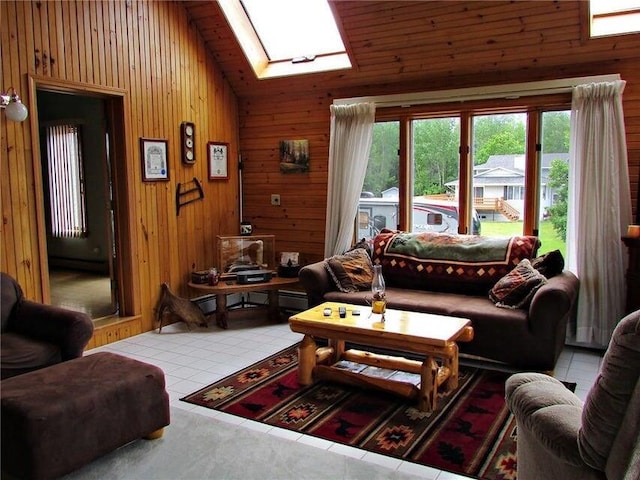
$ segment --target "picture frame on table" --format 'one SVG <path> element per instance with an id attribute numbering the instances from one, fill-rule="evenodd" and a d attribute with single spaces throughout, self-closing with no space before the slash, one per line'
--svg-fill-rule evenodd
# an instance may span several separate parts
<path id="1" fill-rule="evenodd" d="M 229 147 L 228 143 L 222 142 L 208 142 L 207 147 L 207 156 L 209 180 L 224 180 L 229 178 L 228 167 L 228 153 Z"/>
<path id="2" fill-rule="evenodd" d="M 140 142 L 142 170 L 142 180 L 146 182 L 163 181 L 169 181 L 168 151 L 168 141 L 163 139 L 150 139 L 141 137 Z"/>

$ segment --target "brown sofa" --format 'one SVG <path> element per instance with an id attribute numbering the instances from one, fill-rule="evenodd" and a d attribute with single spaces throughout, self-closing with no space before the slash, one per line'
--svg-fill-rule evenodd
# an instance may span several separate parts
<path id="1" fill-rule="evenodd" d="M 538 373 L 517 373 L 506 381 L 506 402 L 516 418 L 518 436 L 517 459 L 517 480 L 544 480 L 551 479 L 574 480 L 636 480 L 640 478 L 640 310 L 623 318 L 616 328 L 602 362 L 599 374 L 591 388 L 584 403 L 555 378 Z"/>
<path id="2" fill-rule="evenodd" d="M 0 272 L 0 367 L 2 380 L 82 356 L 85 348 L 93 333 L 93 324 L 91 318 L 83 313 L 26 300 L 18 283 L 8 274 Z"/>
<path id="3" fill-rule="evenodd" d="M 536 237 L 519 236 L 509 238 L 503 258 L 498 260 L 480 251 L 477 255 L 469 250 L 469 243 L 486 238 L 475 236 L 455 236 L 443 234 L 408 234 L 400 232 L 384 232 L 374 237 L 371 255 L 372 264 L 381 264 L 386 284 L 386 296 L 389 308 L 470 318 L 474 329 L 474 338 L 471 342 L 459 344 L 461 353 L 487 358 L 521 368 L 544 371 L 553 370 L 564 345 L 567 322 L 574 315 L 579 286 L 578 278 L 569 271 L 564 271 L 547 279 L 545 284 L 539 287 L 523 308 L 499 308 L 487 295 L 497 281 L 517 266 L 522 259 L 535 257 L 539 243 Z M 307 294 L 310 307 L 328 301 L 367 305 L 371 299 L 371 290 L 339 291 L 334 276 L 330 274 L 326 260 L 303 267 L 300 271 L 299 279 Z M 437 244 L 459 242 L 458 247 L 436 249 L 422 257 L 391 247 L 398 243 L 409 244 L 416 239 L 426 241 L 427 250 Z M 469 261 L 468 255 L 479 257 L 476 261 Z M 449 252 L 450 258 L 441 252 Z"/>

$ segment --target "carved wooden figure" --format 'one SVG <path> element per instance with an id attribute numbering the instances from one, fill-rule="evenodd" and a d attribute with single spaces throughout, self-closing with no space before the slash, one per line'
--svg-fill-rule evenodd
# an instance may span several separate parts
<path id="1" fill-rule="evenodd" d="M 161 294 L 155 310 L 155 319 L 159 326 L 158 332 L 160 333 L 166 317 L 172 316 L 186 323 L 190 330 L 191 325 L 207 327 L 207 321 L 205 316 L 200 308 L 187 299 L 179 297 L 172 293 L 167 283 L 163 283 L 161 287 Z"/>

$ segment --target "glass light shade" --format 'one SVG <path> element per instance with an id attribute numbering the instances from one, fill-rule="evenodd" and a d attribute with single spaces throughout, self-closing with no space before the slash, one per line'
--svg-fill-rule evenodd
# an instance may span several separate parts
<path id="1" fill-rule="evenodd" d="M 371 285 L 371 290 L 375 298 L 383 298 L 385 291 L 385 282 L 382 273 L 382 265 L 374 265 L 374 276 Z"/>
<path id="2" fill-rule="evenodd" d="M 6 107 L 5 112 L 7 119 L 17 122 L 21 122 L 25 120 L 28 115 L 28 111 L 26 107 L 19 101 L 10 101 Z"/>

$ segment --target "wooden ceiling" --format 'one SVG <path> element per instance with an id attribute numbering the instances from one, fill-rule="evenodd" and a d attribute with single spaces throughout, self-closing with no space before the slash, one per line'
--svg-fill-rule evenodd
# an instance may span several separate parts
<path id="1" fill-rule="evenodd" d="M 618 47 L 613 39 L 585 40 L 580 20 L 586 16 L 586 2 L 568 0 L 554 1 L 349 1 L 333 0 L 333 7 L 354 65 L 354 69 L 284 78 L 257 80 L 216 1 L 189 1 L 183 2 L 193 22 L 239 97 L 336 91 L 357 91 L 359 95 L 373 94 L 377 91 L 406 90 L 409 84 L 417 88 L 444 88 L 454 80 L 457 86 L 478 83 L 479 76 L 491 81 L 522 81 L 536 79 L 539 69 L 557 68 L 559 75 L 566 65 L 586 64 L 612 60 L 612 49 L 616 58 L 636 57 L 639 45 L 638 34 L 630 43 L 628 36 Z M 570 58 L 566 55 L 567 49 L 572 51 Z"/>

